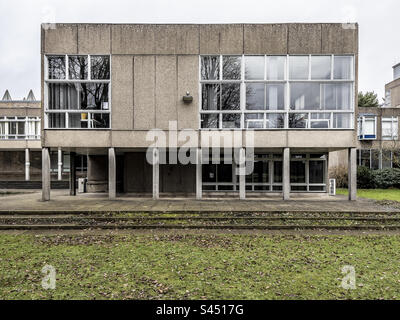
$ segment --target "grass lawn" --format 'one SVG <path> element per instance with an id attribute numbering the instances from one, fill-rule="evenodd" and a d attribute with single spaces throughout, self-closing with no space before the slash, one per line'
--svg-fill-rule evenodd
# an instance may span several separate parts
<path id="1" fill-rule="evenodd" d="M 283 235 L 279 236 L 259 235 L 174 235 L 67 236 L 0 235 L 0 299 L 360 299 L 400 298 L 400 236 L 299 236 Z M 54 266 L 57 273 L 56 290 L 44 290 L 41 286 L 42 277 L 41 268 L 47 264 Z M 344 265 L 353 265 L 356 271 L 356 290 L 344 290 L 340 285 L 344 276 L 341 272 Z"/>
<path id="2" fill-rule="evenodd" d="M 399 201 L 400 203 L 400 190 L 398 189 L 358 189 L 357 191 L 357 195 L 358 197 L 371 199 L 378 200 L 384 200 Z M 337 189 L 337 194 L 345 195 L 349 194 L 347 189 Z"/>

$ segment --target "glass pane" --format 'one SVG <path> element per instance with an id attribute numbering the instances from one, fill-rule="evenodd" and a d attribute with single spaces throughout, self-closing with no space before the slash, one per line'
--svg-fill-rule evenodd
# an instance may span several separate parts
<path id="1" fill-rule="evenodd" d="M 332 116 L 328 113 L 313 113 L 312 115 L 311 113 L 310 127 L 315 129 L 318 128 L 329 128 L 330 126 L 330 116 Z"/>
<path id="2" fill-rule="evenodd" d="M 371 169 L 375 170 L 379 169 L 379 157 L 380 155 L 379 150 L 371 150 Z"/>
<path id="3" fill-rule="evenodd" d="M 282 183 L 283 172 L 282 169 L 282 161 L 274 161 L 274 183 Z M 276 190 L 275 187 L 274 190 Z"/>
<path id="4" fill-rule="evenodd" d="M 322 161 L 309 161 L 309 182 L 312 183 L 316 183 L 320 184 L 324 183 L 324 162 Z"/>
<path id="5" fill-rule="evenodd" d="M 350 129 L 353 127 L 352 122 L 352 115 L 348 113 L 334 113 L 333 116 L 333 128 Z"/>
<path id="6" fill-rule="evenodd" d="M 262 161 L 258 161 L 254 163 L 254 170 L 252 175 L 252 179 L 254 183 L 269 183 L 269 166 L 268 162 Z"/>
<path id="7" fill-rule="evenodd" d="M 246 109 L 249 110 L 264 110 L 265 108 L 265 84 L 261 83 L 251 83 L 246 84 Z"/>
<path id="8" fill-rule="evenodd" d="M 370 155 L 370 150 L 361 150 L 361 165 L 366 167 L 369 168 L 370 168 L 370 159 L 371 153 Z"/>
<path id="9" fill-rule="evenodd" d="M 241 57 L 239 56 L 223 56 L 223 79 L 230 80 L 240 80 L 241 78 Z"/>
<path id="10" fill-rule="evenodd" d="M 232 83 L 226 83 L 221 85 L 222 92 L 221 95 L 221 102 L 222 110 L 240 110 L 240 84 Z"/>
<path id="11" fill-rule="evenodd" d="M 52 114 L 48 114 L 48 127 L 51 128 L 65 128 L 65 113 L 50 113 Z"/>
<path id="12" fill-rule="evenodd" d="M 292 80 L 307 80 L 309 77 L 309 57 L 307 56 L 290 56 L 289 61 L 290 61 L 289 78 Z"/>
<path id="13" fill-rule="evenodd" d="M 49 56 L 48 59 L 48 79 L 65 79 L 66 77 L 65 56 Z"/>
<path id="14" fill-rule="evenodd" d="M 80 109 L 87 110 L 109 110 L 108 84 L 107 83 L 80 83 Z"/>
<path id="15" fill-rule="evenodd" d="M 88 76 L 88 57 L 86 56 L 69 56 L 68 58 L 69 78 L 72 79 L 80 79 L 87 80 Z"/>
<path id="16" fill-rule="evenodd" d="M 282 56 L 268 56 L 267 59 L 267 80 L 284 80 L 285 78 L 285 69 L 286 57 Z"/>
<path id="17" fill-rule="evenodd" d="M 267 123 L 266 121 L 267 127 L 267 128 L 271 129 L 280 128 L 284 128 L 285 118 L 285 114 L 268 114 L 266 115 L 267 119 Z"/>
<path id="18" fill-rule="evenodd" d="M 320 109 L 320 83 L 292 83 L 290 86 L 290 108 L 293 110 L 315 110 Z"/>
<path id="19" fill-rule="evenodd" d="M 389 168 L 391 168 L 392 160 L 392 154 L 390 150 L 382 150 L 382 169 Z"/>
<path id="20" fill-rule="evenodd" d="M 239 114 L 223 114 L 222 117 L 222 128 L 240 128 L 241 126 L 241 115 Z"/>
<path id="21" fill-rule="evenodd" d="M 325 191 L 325 187 L 323 186 L 310 186 L 309 189 L 309 191 L 315 191 L 313 192 L 317 191 L 321 191 L 323 192 Z"/>
<path id="22" fill-rule="evenodd" d="M 206 183 L 214 183 L 217 181 L 216 170 L 216 165 L 212 164 L 205 164 L 203 165 L 202 166 L 202 181 Z"/>
<path id="23" fill-rule="evenodd" d="M 201 79 L 204 80 L 218 80 L 220 79 L 219 75 L 220 63 L 220 57 L 218 56 L 203 56 L 205 57 L 201 57 Z"/>
<path id="24" fill-rule="evenodd" d="M 331 79 L 331 57 L 329 56 L 312 56 L 311 59 L 311 79 L 320 80 Z"/>
<path id="25" fill-rule="evenodd" d="M 50 83 L 48 86 L 48 110 L 60 110 L 58 109 L 66 110 L 79 110 L 78 99 L 78 90 L 80 90 L 80 84 L 62 84 Z"/>
<path id="26" fill-rule="evenodd" d="M 90 127 L 93 128 L 101 129 L 104 128 L 110 128 L 109 114 L 107 113 L 95 113 L 91 114 L 91 120 Z"/>
<path id="27" fill-rule="evenodd" d="M 289 128 L 307 128 L 307 123 L 308 115 L 306 114 L 289 114 Z"/>
<path id="28" fill-rule="evenodd" d="M 290 182 L 293 183 L 305 183 L 305 161 L 291 161 L 290 164 Z"/>
<path id="29" fill-rule="evenodd" d="M 203 84 L 202 87 L 202 109 L 205 110 L 220 110 L 220 85 L 218 84 Z"/>
<path id="30" fill-rule="evenodd" d="M 245 79 L 250 80 L 264 80 L 264 76 L 265 60 L 264 56 L 246 56 L 245 59 Z"/>
<path id="31" fill-rule="evenodd" d="M 202 114 L 201 117 L 201 128 L 218 128 L 219 126 L 219 115 L 217 114 Z"/>
<path id="32" fill-rule="evenodd" d="M 352 94 L 352 85 L 349 83 L 342 84 L 322 84 L 322 108 L 328 110 L 351 110 L 352 102 L 351 104 Z"/>
<path id="33" fill-rule="evenodd" d="M 334 59 L 334 79 L 352 79 L 353 60 L 352 56 L 335 56 Z"/>
<path id="34" fill-rule="evenodd" d="M 71 113 L 69 114 L 68 115 L 68 124 L 69 128 L 88 128 L 88 114 L 86 113 Z"/>
<path id="35" fill-rule="evenodd" d="M 262 114 L 245 114 L 245 128 L 249 129 L 253 129 L 255 128 L 260 129 L 264 128 L 264 115 Z"/>
<path id="36" fill-rule="evenodd" d="M 221 164 L 217 165 L 217 182 L 223 183 L 232 182 L 233 180 L 232 165 L 230 164 Z"/>
<path id="37" fill-rule="evenodd" d="M 91 56 L 91 79 L 94 80 L 109 80 L 110 78 L 110 57 L 108 56 Z"/>
<path id="38" fill-rule="evenodd" d="M 285 108 L 285 85 L 283 84 L 267 84 L 266 87 L 266 109 L 269 110 L 284 110 Z"/>

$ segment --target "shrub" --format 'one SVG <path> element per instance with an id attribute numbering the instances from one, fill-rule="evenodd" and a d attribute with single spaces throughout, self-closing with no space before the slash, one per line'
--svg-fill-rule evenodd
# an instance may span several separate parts
<path id="1" fill-rule="evenodd" d="M 364 166 L 359 166 L 357 169 L 357 187 L 361 189 L 371 189 L 375 188 L 374 177 L 372 170 Z"/>
<path id="2" fill-rule="evenodd" d="M 377 170 L 372 172 L 373 181 L 374 181 L 375 188 L 383 189 L 392 188 L 399 188 L 400 186 L 400 169 L 383 169 L 381 170 Z"/>

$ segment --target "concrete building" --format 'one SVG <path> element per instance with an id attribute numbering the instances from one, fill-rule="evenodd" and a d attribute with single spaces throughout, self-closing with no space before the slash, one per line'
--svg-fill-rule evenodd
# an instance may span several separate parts
<path id="1" fill-rule="evenodd" d="M 41 106 L 40 101 L 36 101 L 32 89 L 24 100 L 12 100 L 10 93 L 6 90 L 0 103 L 0 188 L 9 188 L 28 187 L 33 184 L 28 181 L 41 181 L 41 143 L 40 139 L 41 129 Z"/>
<path id="2" fill-rule="evenodd" d="M 217 194 L 242 198 L 276 193 L 289 200 L 291 193 L 327 193 L 329 152 L 349 149 L 350 199 L 356 199 L 356 144 L 355 119 L 358 70 L 358 24 L 247 24 L 199 25 L 56 24 L 55 28 L 42 27 L 41 42 L 42 76 L 42 114 L 43 200 L 50 200 L 50 154 L 59 148 L 73 157 L 80 154 L 88 155 L 88 192 L 107 192 L 112 200 L 118 193 L 147 194 L 156 199 L 164 195 L 185 195 L 200 198 Z M 183 149 L 192 162 L 176 161 L 174 151 Z M 166 145 L 150 140 L 149 136 L 165 139 Z M 71 165 L 71 181 L 75 181 L 75 169 Z M 75 185 L 71 182 L 71 194 L 75 194 Z M 244 175 L 245 167 L 255 167 Z M 222 162 L 217 159 L 222 154 Z"/>
<path id="3" fill-rule="evenodd" d="M 359 107 L 357 115 L 358 120 L 357 127 L 357 165 L 366 167 L 374 170 L 388 168 L 400 168 L 400 151 L 399 134 L 400 98 L 400 63 L 393 67 L 394 80 L 384 86 L 386 91 L 385 103 L 380 107 Z M 331 154 L 331 159 L 335 159 L 331 163 L 331 168 L 338 166 L 347 166 L 346 160 L 347 156 L 346 151 L 342 151 Z"/>

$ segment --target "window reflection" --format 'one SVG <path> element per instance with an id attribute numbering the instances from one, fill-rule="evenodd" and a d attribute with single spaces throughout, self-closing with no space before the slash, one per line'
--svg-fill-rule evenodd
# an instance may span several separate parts
<path id="1" fill-rule="evenodd" d="M 241 57 L 239 56 L 223 56 L 223 79 L 228 80 L 240 80 L 241 78 Z"/>
<path id="2" fill-rule="evenodd" d="M 250 80 L 264 80 L 265 60 L 264 56 L 246 56 L 245 59 L 245 79 Z"/>
<path id="3" fill-rule="evenodd" d="M 205 56 L 201 58 L 201 79 L 204 80 L 219 80 L 219 56 Z"/>
<path id="4" fill-rule="evenodd" d="M 69 56 L 68 58 L 69 78 L 72 79 L 78 79 L 87 80 L 88 76 L 88 57 L 86 56 Z"/>
<path id="5" fill-rule="evenodd" d="M 66 75 L 65 68 L 65 57 L 63 56 L 50 56 L 52 57 L 48 57 L 48 79 L 65 79 Z"/>
<path id="6" fill-rule="evenodd" d="M 91 79 L 94 80 L 109 80 L 110 78 L 110 57 L 108 56 L 91 56 Z"/>

